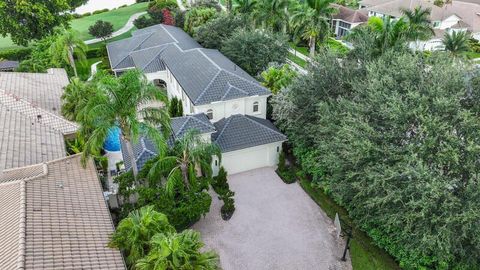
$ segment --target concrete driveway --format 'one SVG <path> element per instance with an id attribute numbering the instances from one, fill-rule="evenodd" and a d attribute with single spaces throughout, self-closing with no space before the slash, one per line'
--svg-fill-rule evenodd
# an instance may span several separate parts
<path id="1" fill-rule="evenodd" d="M 220 255 L 223 270 L 237 270 L 250 269 L 254 270 L 271 269 L 279 270 L 342 269 L 351 269 L 351 262 L 340 262 L 339 258 L 345 244 L 335 240 L 333 223 L 320 209 L 302 189 L 297 183 L 288 185 L 282 182 L 272 168 L 264 168 L 229 176 L 229 183 L 231 188 L 235 193 L 236 210 L 232 218 L 228 221 L 222 221 L 220 214 L 221 203 L 214 194 L 211 208 L 207 216 L 194 225 L 193 229 L 200 230 L 207 249 L 215 249 Z"/>

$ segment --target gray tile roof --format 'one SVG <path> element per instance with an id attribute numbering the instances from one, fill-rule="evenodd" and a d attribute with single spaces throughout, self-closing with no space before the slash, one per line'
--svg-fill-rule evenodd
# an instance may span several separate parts
<path id="1" fill-rule="evenodd" d="M 201 48 L 199 44 L 181 29 L 173 26 L 159 24 L 150 27 L 135 31 L 131 38 L 111 43 L 108 46 L 109 56 L 113 70 L 128 68 L 137 68 L 147 73 L 151 73 L 162 70 L 167 66 L 186 93 L 194 105 L 200 105 L 237 98 L 259 95 L 270 95 L 269 91 L 261 85 L 252 77 L 217 50 Z"/>
<path id="2" fill-rule="evenodd" d="M 0 71 L 5 70 L 13 70 L 19 67 L 19 62 L 18 61 L 14 61 L 4 60 L 5 61 L 0 61 Z"/>
<path id="3" fill-rule="evenodd" d="M 54 114 L 60 115 L 61 99 L 64 89 L 69 83 L 68 77 L 64 69 L 49 69 L 47 73 L 32 73 L 10 72 L 0 72 L 0 89 L 9 94 L 20 97 L 34 105 L 42 108 Z"/>
<path id="4" fill-rule="evenodd" d="M 214 54 L 212 50 L 202 49 L 195 49 L 183 51 L 178 47 L 174 45 L 165 49 L 162 53 L 162 57 L 165 64 L 182 87 L 194 105 L 200 105 L 209 104 L 213 102 L 222 101 L 241 97 L 270 95 L 270 91 L 260 85 L 257 81 L 242 70 L 227 58 L 217 51 Z M 237 89 L 234 89 L 235 94 L 228 94 L 232 87 Z M 214 58 L 210 58 L 213 54 Z"/>
<path id="5" fill-rule="evenodd" d="M 11 181 L 0 183 L 0 235 L 0 269 L 116 269 L 126 269 L 120 252 L 107 247 L 110 235 L 115 230 L 106 204 L 103 196 L 101 187 L 92 161 L 87 162 L 87 168 L 82 167 L 79 154 L 35 166 L 43 168 L 38 174 L 32 174 L 30 178 L 25 178 L 24 170 L 30 168 L 19 168 L 8 172 Z"/>
<path id="6" fill-rule="evenodd" d="M 202 134 L 215 132 L 215 128 L 204 113 L 180 117 L 171 118 L 172 135 L 168 142 L 169 146 L 173 146 L 174 140 L 181 138 L 185 135 L 186 132 L 192 129 L 196 129 Z M 134 154 L 136 158 L 138 168 L 141 169 L 149 159 L 157 155 L 158 149 L 152 141 L 145 137 L 141 137 L 138 143 L 133 146 Z M 124 143 L 122 141 L 122 153 L 125 167 L 128 171 L 132 166 L 127 151 L 124 151 L 125 147 Z"/>
<path id="7" fill-rule="evenodd" d="M 214 124 L 218 132 L 212 134 L 212 140 L 221 147 L 222 152 L 228 152 L 252 147 L 287 140 L 286 136 L 284 135 L 268 120 L 246 115 L 237 114 L 221 120 Z"/>

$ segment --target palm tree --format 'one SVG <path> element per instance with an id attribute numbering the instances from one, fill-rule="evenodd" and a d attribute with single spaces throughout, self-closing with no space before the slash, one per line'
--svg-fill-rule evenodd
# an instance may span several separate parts
<path id="1" fill-rule="evenodd" d="M 330 29 L 329 21 L 331 17 L 337 10 L 330 5 L 336 0 L 305 0 L 304 4 L 300 4 L 294 12 L 291 18 L 291 22 L 295 30 L 295 32 L 303 38 L 308 40 L 310 51 L 310 57 L 314 58 L 317 39 L 321 36 L 326 37 Z"/>
<path id="2" fill-rule="evenodd" d="M 418 40 L 426 40 L 430 38 L 430 37 L 434 35 L 434 31 L 431 22 L 429 18 L 432 11 L 428 8 L 423 9 L 423 8 L 419 6 L 412 10 L 406 9 L 402 10 L 403 15 L 407 23 L 406 35 L 409 40 L 415 41 L 417 46 Z"/>
<path id="3" fill-rule="evenodd" d="M 206 143 L 201 137 L 197 130 L 189 130 L 182 138 L 176 141 L 172 151 L 172 155 L 163 157 L 159 156 L 157 160 L 153 163 L 151 168 L 148 174 L 148 178 L 153 179 L 157 179 L 162 177 L 162 175 L 166 175 L 166 189 L 169 194 L 173 194 L 174 187 L 181 182 L 187 189 L 196 184 L 196 175 L 199 170 L 209 179 L 212 175 L 212 157 L 215 156 L 219 159 L 221 159 L 221 152 L 219 148 L 216 144 Z"/>
<path id="4" fill-rule="evenodd" d="M 166 141 L 165 139 L 170 131 L 170 124 L 168 111 L 166 106 L 160 107 L 144 106 L 151 102 L 161 102 L 167 105 L 167 98 L 165 94 L 152 84 L 137 70 L 130 70 L 118 78 L 109 75 L 103 74 L 97 80 L 96 93 L 89 99 L 88 103 L 77 116 L 77 122 L 81 123 L 80 134 L 87 139 L 83 155 L 84 159 L 101 148 L 110 130 L 115 127 L 119 127 L 121 132 L 120 137 L 124 143 L 131 162 L 133 174 L 136 179 L 138 171 L 132 143 L 139 139 L 139 135 L 144 135 L 153 140 L 162 155 L 166 152 Z M 164 132 L 163 136 L 159 131 L 159 127 Z"/>
<path id="5" fill-rule="evenodd" d="M 406 41 L 406 37 L 407 25 L 403 17 L 397 20 L 393 20 L 388 16 L 383 18 L 371 17 L 368 22 L 368 25 L 375 37 L 376 48 L 382 53 L 389 49 L 402 44 Z"/>
<path id="6" fill-rule="evenodd" d="M 53 43 L 50 48 L 50 52 L 52 56 L 52 61 L 60 66 L 63 63 L 68 63 L 73 69 L 75 77 L 78 77 L 78 75 L 75 63 L 75 56 L 83 64 L 86 60 L 86 52 L 88 49 L 87 45 L 79 37 L 77 32 L 73 30 L 67 30 L 63 29 L 63 30 Z"/>
<path id="7" fill-rule="evenodd" d="M 234 12 L 242 14 L 250 14 L 255 10 L 257 3 L 257 1 L 255 0 L 237 0 L 236 2 L 235 0 L 235 4 L 233 7 Z"/>
<path id="8" fill-rule="evenodd" d="M 276 31 L 282 29 L 283 33 L 286 33 L 287 24 L 288 20 L 288 14 L 289 0 L 258 0 L 256 7 L 252 14 L 256 22 L 261 25 L 261 27 L 265 29 L 267 28 L 271 30 Z"/>
<path id="9" fill-rule="evenodd" d="M 452 31 L 448 33 L 446 33 L 442 41 L 445 47 L 445 50 L 451 53 L 452 55 L 457 56 L 461 53 L 469 50 L 469 47 L 468 42 L 470 38 L 470 33 L 466 31 Z"/>
<path id="10" fill-rule="evenodd" d="M 151 249 L 147 256 L 141 259 L 136 263 L 135 267 L 140 270 L 171 269 L 193 269 L 214 270 L 219 269 L 219 256 L 213 251 L 200 252 L 200 250 L 204 245 L 201 241 L 199 232 L 191 230 L 186 230 L 180 233 L 159 233 L 153 236 L 150 243 Z"/>
<path id="11" fill-rule="evenodd" d="M 166 233 L 170 234 L 175 232 L 175 228 L 169 224 L 167 217 L 165 215 L 154 210 L 153 206 L 146 206 L 136 210 L 132 211 L 125 219 L 121 220 L 111 238 L 109 243 L 109 247 L 118 249 L 125 252 L 127 262 L 131 265 L 133 265 L 139 260 L 148 254 L 149 250 L 149 244 L 154 235 L 161 233 Z"/>
<path id="12" fill-rule="evenodd" d="M 85 107 L 88 102 L 89 98 L 94 95 L 95 91 L 94 83 L 87 83 L 82 81 L 77 77 L 75 77 L 70 80 L 70 84 L 66 87 L 61 97 L 62 103 L 61 112 L 63 116 L 67 119 L 71 121 L 75 121 L 79 112 Z"/>

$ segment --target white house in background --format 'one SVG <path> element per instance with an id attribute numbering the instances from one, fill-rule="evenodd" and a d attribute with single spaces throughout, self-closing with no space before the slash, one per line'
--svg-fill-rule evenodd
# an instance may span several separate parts
<path id="1" fill-rule="evenodd" d="M 341 5 L 332 4 L 338 11 L 334 16 L 333 14 L 331 22 L 332 26 L 332 29 L 335 34 L 336 38 L 341 38 L 348 34 L 354 28 L 368 21 L 368 17 L 365 10 L 355 10 Z"/>
<path id="2" fill-rule="evenodd" d="M 282 143 L 287 139 L 266 119 L 267 99 L 271 94 L 269 90 L 262 86 L 252 77 L 218 51 L 203 48 L 181 29 L 173 26 L 160 24 L 132 32 L 133 37 L 108 44 L 107 49 L 112 69 L 117 76 L 128 69 L 139 69 L 157 86 L 166 87 L 168 98 L 176 97 L 182 102 L 184 117 L 172 119 L 173 139 L 177 139 L 183 135 L 186 130 L 195 128 L 201 132 L 206 139 L 219 145 L 223 153 L 222 165 L 231 174 L 267 166 L 276 166 Z M 157 153 L 154 145 L 146 138 L 142 138 L 135 150 L 138 167 L 142 167 L 147 160 Z M 127 170 L 131 167 L 124 151 L 124 159 Z M 214 171 L 218 170 L 220 164 L 214 160 Z"/>
<path id="3" fill-rule="evenodd" d="M 473 38 L 480 40 L 480 1 L 474 0 L 453 0 L 449 3 L 439 7 L 433 4 L 433 0 L 364 0 L 360 2 L 360 8 L 366 11 L 369 17 L 375 16 L 380 17 L 390 16 L 393 19 L 401 17 L 403 9 L 413 9 L 417 7 L 428 8 L 432 11 L 430 18 L 435 34 L 430 40 L 418 42 L 411 42 L 411 48 L 421 50 L 440 50 L 444 49 L 442 42 L 445 33 L 456 31 L 467 31 L 471 32 Z"/>

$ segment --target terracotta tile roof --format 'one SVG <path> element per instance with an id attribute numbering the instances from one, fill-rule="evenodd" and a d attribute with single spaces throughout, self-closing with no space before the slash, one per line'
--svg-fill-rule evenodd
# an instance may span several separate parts
<path id="1" fill-rule="evenodd" d="M 55 114 L 60 115 L 61 99 L 64 89 L 69 83 L 68 77 L 64 69 L 49 69 L 47 73 L 33 73 L 11 72 L 0 72 L 0 89 L 15 96 L 22 98 L 35 106 L 37 106 Z"/>
<path id="2" fill-rule="evenodd" d="M 6 182 L 0 184 L 0 228 L 0 255 L 0 269 L 126 269 L 120 252 L 107 247 L 109 236 L 114 230 L 110 215 L 102 194 L 102 190 L 92 161 L 87 162 L 87 168 L 82 168 L 79 155 L 75 155 L 36 166 L 7 171 Z"/>
<path id="3" fill-rule="evenodd" d="M 333 16 L 334 19 L 338 19 L 351 23 L 361 23 L 366 22 L 368 21 L 368 17 L 365 10 L 355 10 L 341 5 L 333 4 L 331 5 L 338 9 L 338 12 L 334 15 Z"/>

